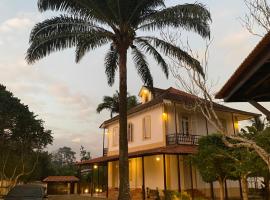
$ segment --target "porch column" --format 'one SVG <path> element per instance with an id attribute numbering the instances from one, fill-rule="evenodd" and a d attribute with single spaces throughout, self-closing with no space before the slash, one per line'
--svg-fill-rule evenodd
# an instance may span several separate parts
<path id="1" fill-rule="evenodd" d="M 239 180 L 239 186 L 240 194 L 240 198 L 243 199 L 242 190 L 242 184 L 240 178 Z"/>
<path id="2" fill-rule="evenodd" d="M 109 171 L 108 173 L 109 168 L 108 165 L 108 161 L 106 164 L 106 170 L 107 168 L 106 173 L 106 181 L 107 179 L 106 184 L 106 196 L 108 199 L 109 189 L 109 185 L 108 187 L 109 183 L 109 179 L 108 181 L 109 177 L 108 175 Z"/>
<path id="3" fill-rule="evenodd" d="M 167 190 L 167 186 L 166 181 L 167 183 L 166 170 L 166 158 L 164 153 L 163 156 L 163 164 L 164 178 L 164 190 Z"/>
<path id="4" fill-rule="evenodd" d="M 225 178 L 225 200 L 228 200 L 228 193 L 227 180 Z"/>
<path id="5" fill-rule="evenodd" d="M 234 117 L 232 112 L 232 120 L 233 130 L 234 136 L 236 133 L 236 131 L 234 121 Z"/>
<path id="6" fill-rule="evenodd" d="M 174 103 L 174 114 L 175 128 L 175 139 L 176 141 L 175 141 L 177 145 L 177 137 L 178 132 L 177 123 L 177 114 L 176 103 Z"/>
<path id="7" fill-rule="evenodd" d="M 145 200 L 145 177 L 144 162 L 144 156 L 142 156 L 142 199 Z"/>
<path id="8" fill-rule="evenodd" d="M 192 200 L 194 199 L 194 191 L 193 188 L 194 190 L 193 185 L 193 174 L 192 165 L 190 161 L 190 173 L 191 187 L 191 194 Z"/>
<path id="9" fill-rule="evenodd" d="M 91 188 L 90 187 L 91 191 L 91 197 L 93 197 L 93 190 L 94 186 L 93 188 L 94 182 L 93 178 L 94 180 L 94 168 L 92 164 L 92 168 L 91 181 L 91 186 L 90 184 Z"/>
<path id="10" fill-rule="evenodd" d="M 69 181 L 67 184 L 67 187 L 68 189 L 67 188 L 68 196 L 71 192 L 71 183 Z"/>
<path id="11" fill-rule="evenodd" d="M 178 182 L 178 192 L 181 192 L 181 180 L 180 169 L 180 165 L 179 156 L 177 153 L 177 168 Z"/>

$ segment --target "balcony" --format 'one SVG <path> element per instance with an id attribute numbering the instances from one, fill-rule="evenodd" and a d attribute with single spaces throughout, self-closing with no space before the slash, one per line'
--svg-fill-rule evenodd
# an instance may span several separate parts
<path id="1" fill-rule="evenodd" d="M 169 145 L 186 144 L 189 145 L 198 145 L 198 141 L 201 136 L 197 135 L 193 135 L 189 134 L 187 135 L 179 133 L 177 134 L 170 134 L 166 135 L 166 144 Z"/>
<path id="2" fill-rule="evenodd" d="M 108 148 L 104 148 L 103 151 L 103 156 L 107 156 L 108 152 Z"/>

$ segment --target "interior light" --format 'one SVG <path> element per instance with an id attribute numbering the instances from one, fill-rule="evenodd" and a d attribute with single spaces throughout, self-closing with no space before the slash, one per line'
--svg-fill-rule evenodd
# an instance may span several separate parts
<path id="1" fill-rule="evenodd" d="M 162 116 L 162 118 L 165 122 L 168 118 L 168 117 L 167 113 L 163 113 Z"/>
<path id="2" fill-rule="evenodd" d="M 95 192 L 99 192 L 99 189 L 97 188 L 96 187 Z"/>
<path id="3" fill-rule="evenodd" d="M 160 157 L 156 157 L 156 161 L 160 161 Z"/>
<path id="4" fill-rule="evenodd" d="M 99 189 L 100 194 L 102 191 L 102 189 Z"/>
<path id="5" fill-rule="evenodd" d="M 85 188 L 84 193 L 88 193 L 89 191 L 90 190 L 86 189 Z"/>
<path id="6" fill-rule="evenodd" d="M 94 165 L 94 169 L 97 169 L 99 167 L 96 165 Z"/>

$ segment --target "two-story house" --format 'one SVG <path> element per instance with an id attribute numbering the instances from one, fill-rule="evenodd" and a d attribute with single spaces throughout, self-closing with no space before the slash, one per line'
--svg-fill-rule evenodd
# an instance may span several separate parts
<path id="1" fill-rule="evenodd" d="M 197 169 L 188 162 L 187 155 L 196 153 L 198 139 L 202 136 L 217 132 L 215 128 L 207 121 L 203 114 L 190 108 L 194 105 L 198 97 L 184 92 L 171 87 L 165 90 L 156 88 L 151 91 L 146 87 L 142 87 L 139 93 L 141 104 L 133 108 L 128 111 L 128 130 L 127 130 L 129 145 L 129 176 L 131 192 L 134 198 L 139 199 L 147 199 L 150 190 L 158 189 L 162 196 L 162 190 L 168 190 L 187 191 L 192 195 L 200 194 L 206 196 L 218 196 L 218 184 L 205 183 L 202 179 Z M 119 128 L 118 115 L 113 118 L 103 122 L 101 126 L 104 130 L 105 136 L 106 150 L 103 157 L 97 158 L 79 163 L 81 167 L 88 166 L 93 173 L 90 186 L 87 190 L 93 193 L 101 193 L 105 191 L 112 198 L 117 196 L 119 184 L 119 172 L 118 168 L 119 148 Z M 234 134 L 239 131 L 238 121 L 250 119 L 259 116 L 256 114 L 230 108 L 219 104 L 214 104 L 214 108 L 228 134 Z M 239 182 L 228 181 L 226 184 L 226 190 L 229 196 L 240 196 Z M 102 168 L 101 172 L 94 172 Z"/>

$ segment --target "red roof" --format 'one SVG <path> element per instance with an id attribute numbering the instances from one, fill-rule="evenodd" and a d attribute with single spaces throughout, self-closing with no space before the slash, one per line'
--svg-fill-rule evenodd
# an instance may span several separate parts
<path id="1" fill-rule="evenodd" d="M 129 158 L 132 158 L 144 156 L 148 156 L 162 154 L 189 154 L 196 153 L 197 149 L 197 146 L 195 145 L 170 145 L 172 146 L 168 146 L 151 149 L 133 152 L 131 152 L 128 154 Z M 93 164 L 102 163 L 106 162 L 115 161 L 119 159 L 119 155 L 114 155 L 112 156 L 107 156 L 95 158 L 93 159 L 80 162 L 77 163 L 77 165 Z"/>
<path id="2" fill-rule="evenodd" d="M 148 102 L 143 104 L 139 104 L 139 105 L 132 108 L 128 111 L 128 115 L 141 111 L 145 109 L 163 102 L 163 100 L 169 100 L 179 103 L 177 102 L 187 105 L 193 105 L 200 98 L 196 96 L 180 90 L 171 87 L 165 90 L 156 88 L 154 90 L 158 90 L 158 94 L 155 98 Z M 228 112 L 238 114 L 254 117 L 259 116 L 259 114 L 244 111 L 236 109 L 231 108 L 220 104 L 214 103 L 214 108 L 218 111 Z M 102 123 L 100 127 L 106 126 L 107 125 L 114 121 L 118 120 L 119 116 L 118 115 Z"/>
<path id="3" fill-rule="evenodd" d="M 74 176 L 49 176 L 42 181 L 44 182 L 78 182 L 79 180 L 80 179 Z"/>

